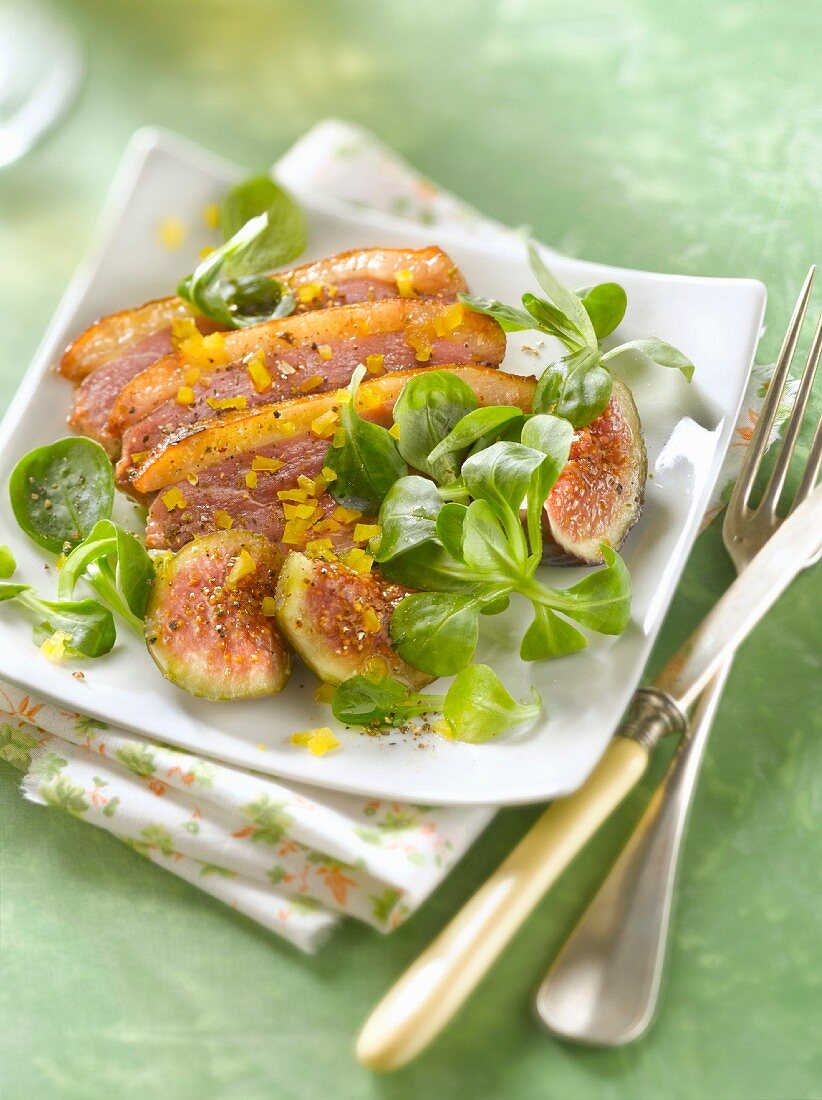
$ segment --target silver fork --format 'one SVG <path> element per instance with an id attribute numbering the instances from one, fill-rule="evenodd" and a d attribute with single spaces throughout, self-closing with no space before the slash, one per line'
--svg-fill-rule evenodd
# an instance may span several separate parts
<path id="1" fill-rule="evenodd" d="M 640 1038 L 651 1024 L 657 1009 L 671 918 L 677 867 L 687 821 L 714 715 L 732 663 L 730 659 L 701 696 L 691 722 L 664 777 L 619 858 L 552 965 L 536 996 L 536 1009 L 546 1028 L 561 1038 L 594 1045 L 617 1046 Z M 723 540 L 739 574 L 782 523 L 777 510 L 809 400 L 822 347 L 822 314 L 817 324 L 790 418 L 765 493 L 756 509 L 749 508 L 751 491 L 761 467 L 807 309 L 815 268 L 807 275 L 784 340 L 770 386 L 724 519 Z M 822 459 L 822 419 L 817 427 L 791 511 L 813 491 Z M 818 553 L 806 565 L 819 559 Z"/>

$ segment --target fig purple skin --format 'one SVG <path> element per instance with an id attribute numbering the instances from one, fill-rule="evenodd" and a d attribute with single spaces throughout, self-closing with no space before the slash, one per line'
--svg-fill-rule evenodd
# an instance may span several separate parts
<path id="1" fill-rule="evenodd" d="M 293 551 L 288 556 L 279 578 L 276 595 L 277 619 L 280 629 L 306 665 L 326 683 L 337 684 L 351 676 L 371 670 L 383 672 L 416 690 L 433 679 L 403 660 L 392 646 L 389 635 L 389 622 L 394 608 L 409 590 L 373 572 L 361 574 L 338 562 L 324 562 Z"/>
<path id="2" fill-rule="evenodd" d="M 590 565 L 603 563 L 600 546 L 604 541 L 618 551 L 641 514 L 647 474 L 647 455 L 639 417 L 631 392 L 623 382 L 615 379 L 609 404 L 599 418 L 575 434 L 568 463 L 548 497 L 543 512 L 543 562 L 552 565 Z"/>
<path id="3" fill-rule="evenodd" d="M 283 559 L 280 550 L 264 536 L 240 530 L 223 530 L 192 541 L 176 554 L 161 561 L 149 603 L 145 623 L 145 636 L 150 653 L 167 679 L 193 695 L 217 701 L 256 698 L 280 692 L 288 680 L 294 658 L 273 617 L 264 613 L 263 599 L 272 598 Z"/>

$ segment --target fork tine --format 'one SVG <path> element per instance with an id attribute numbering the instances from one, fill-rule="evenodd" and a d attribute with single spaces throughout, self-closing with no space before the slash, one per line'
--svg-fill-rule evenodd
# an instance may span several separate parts
<path id="1" fill-rule="evenodd" d="M 801 329 L 811 290 L 816 266 L 812 265 L 807 275 L 795 307 L 783 342 L 772 378 L 738 478 L 729 502 L 726 514 L 726 523 L 730 516 L 740 514 L 745 508 L 763 456 L 767 448 L 770 432 L 774 422 Z"/>
<path id="2" fill-rule="evenodd" d="M 820 416 L 811 445 L 806 466 L 792 506 L 791 511 L 813 491 L 822 463 L 822 418 Z"/>
<path id="3" fill-rule="evenodd" d="M 815 329 L 808 357 L 777 459 L 760 505 L 775 513 L 785 482 L 790 464 L 812 390 L 816 371 L 822 350 L 822 312 Z"/>

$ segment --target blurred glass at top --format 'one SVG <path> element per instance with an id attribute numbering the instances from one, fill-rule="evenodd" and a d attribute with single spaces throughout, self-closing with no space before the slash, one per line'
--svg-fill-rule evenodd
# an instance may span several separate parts
<path id="1" fill-rule="evenodd" d="M 64 19 L 49 6 L 36 0 L 0 0 L 0 168 L 6 167 L 27 153 L 68 108 L 77 93 L 83 73 L 83 57 L 76 36 Z"/>

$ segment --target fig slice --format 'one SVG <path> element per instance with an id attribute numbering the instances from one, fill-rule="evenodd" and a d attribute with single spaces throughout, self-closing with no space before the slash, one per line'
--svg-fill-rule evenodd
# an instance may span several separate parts
<path id="1" fill-rule="evenodd" d="M 568 462 L 546 501 L 543 514 L 544 562 L 557 565 L 601 564 L 603 560 L 600 548 L 602 541 L 618 550 L 641 514 L 647 471 L 647 457 L 639 416 L 630 389 L 622 382 L 615 379 L 609 404 L 598 418 L 575 434 Z"/>
<path id="2" fill-rule="evenodd" d="M 280 692 L 289 679 L 293 657 L 273 618 L 273 599 L 269 615 L 264 614 L 263 599 L 272 599 L 282 561 L 281 551 L 264 536 L 238 530 L 222 530 L 194 540 L 176 554 L 161 561 L 145 619 L 145 636 L 150 654 L 165 675 L 172 683 L 196 696 L 212 700 L 234 700 L 255 698 Z"/>
<path id="3" fill-rule="evenodd" d="M 412 688 L 419 688 L 431 681 L 431 677 L 407 664 L 391 645 L 388 628 L 393 609 L 409 590 L 384 578 L 376 572 L 362 574 L 341 563 L 312 559 L 298 552 L 291 552 L 286 559 L 277 584 L 276 601 L 277 621 L 285 636 L 308 667 L 326 683 L 337 684 L 353 675 L 377 668 Z"/>

